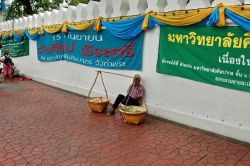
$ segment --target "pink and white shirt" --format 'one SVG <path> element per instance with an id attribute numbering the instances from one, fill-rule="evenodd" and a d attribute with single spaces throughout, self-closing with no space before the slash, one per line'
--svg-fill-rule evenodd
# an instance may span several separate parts
<path id="1" fill-rule="evenodd" d="M 144 89 L 142 85 L 140 84 L 137 86 L 133 86 L 133 85 L 132 83 L 129 87 L 127 92 L 129 96 L 135 99 L 141 97 L 145 96 L 144 95 Z"/>

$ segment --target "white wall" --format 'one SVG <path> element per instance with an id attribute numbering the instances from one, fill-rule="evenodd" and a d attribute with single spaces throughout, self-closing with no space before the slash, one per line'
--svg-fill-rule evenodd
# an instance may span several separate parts
<path id="1" fill-rule="evenodd" d="M 143 69 L 141 72 L 129 71 L 111 71 L 113 72 L 131 75 L 131 76 L 138 72 L 143 78 L 142 82 L 146 89 L 146 98 L 150 114 L 209 131 L 244 141 L 250 142 L 250 107 L 249 103 L 250 99 L 250 93 L 243 92 L 224 88 L 177 77 L 156 73 L 156 65 L 158 53 L 159 27 L 145 33 L 143 52 Z M 92 68 L 64 61 L 48 63 L 39 62 L 37 59 L 36 42 L 30 40 L 30 56 L 23 57 L 14 59 L 15 65 L 24 73 L 31 76 L 35 80 L 54 86 L 84 95 L 87 95 L 90 88 L 94 80 L 97 68 Z M 128 86 L 133 80 L 114 75 L 104 74 L 104 79 L 109 94 L 113 101 L 118 93 L 125 93 Z M 104 91 L 101 83 L 99 79 L 94 89 L 94 95 L 104 95 Z M 168 0 L 168 4 L 164 8 L 168 10 L 167 6 L 173 7 L 170 2 L 176 3 L 176 8 L 183 8 L 184 5 L 177 0 L 173 1 Z M 211 6 L 210 0 L 208 3 L 204 0 L 196 6 L 206 5 Z M 136 9 L 133 7 L 132 9 L 137 11 L 130 11 L 127 13 L 139 13 L 143 7 Z M 110 7 L 111 1 L 102 0 L 102 4 Z M 140 1 L 144 8 L 146 1 Z M 164 3 L 159 9 L 159 11 L 163 9 L 165 5 Z M 138 1 L 128 1 L 130 5 L 134 2 Z M 159 2 L 155 0 L 155 3 L 159 6 Z M 190 5 L 185 7 L 184 8 L 192 8 Z M 86 7 L 78 9 L 86 10 Z M 152 3 L 147 6 L 153 6 Z"/>

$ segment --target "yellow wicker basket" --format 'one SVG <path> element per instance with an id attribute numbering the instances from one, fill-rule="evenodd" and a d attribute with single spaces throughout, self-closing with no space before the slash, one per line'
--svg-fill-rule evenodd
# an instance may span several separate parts
<path id="1" fill-rule="evenodd" d="M 106 97 L 90 97 L 88 100 L 89 108 L 90 106 L 91 111 L 96 112 L 105 112 L 103 111 L 107 110 L 108 105 L 110 100 Z"/>
<path id="2" fill-rule="evenodd" d="M 119 110 L 122 116 L 125 123 L 138 124 L 144 121 L 146 117 L 147 113 L 147 108 L 142 106 L 128 106 L 120 105 Z"/>

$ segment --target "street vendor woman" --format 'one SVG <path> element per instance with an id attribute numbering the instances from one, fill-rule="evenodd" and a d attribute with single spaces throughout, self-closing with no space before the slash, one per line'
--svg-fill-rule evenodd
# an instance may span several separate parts
<path id="1" fill-rule="evenodd" d="M 141 105 L 141 101 L 144 95 L 144 87 L 140 84 L 141 80 L 141 78 L 139 74 L 136 74 L 134 77 L 133 82 L 129 87 L 127 91 L 127 95 L 126 96 L 119 94 L 114 103 L 112 107 L 112 110 L 107 110 L 107 115 L 111 115 L 114 114 L 116 109 L 119 105 L 121 103 L 125 105 L 133 105 L 137 106 Z"/>

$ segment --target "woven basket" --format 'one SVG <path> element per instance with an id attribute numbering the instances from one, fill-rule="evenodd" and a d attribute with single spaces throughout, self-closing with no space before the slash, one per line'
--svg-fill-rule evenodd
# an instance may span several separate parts
<path id="1" fill-rule="evenodd" d="M 144 121 L 146 117 L 147 113 L 147 108 L 142 106 L 128 106 L 120 105 L 119 110 L 122 115 L 123 119 L 125 123 L 138 124 Z M 135 111 L 126 111 L 126 108 L 130 109 L 131 108 L 133 110 Z"/>
<path id="2" fill-rule="evenodd" d="M 100 113 L 101 112 L 105 112 L 103 111 L 107 110 L 108 105 L 110 100 L 106 97 L 91 97 L 88 99 L 89 107 L 91 110 L 91 111 Z"/>

